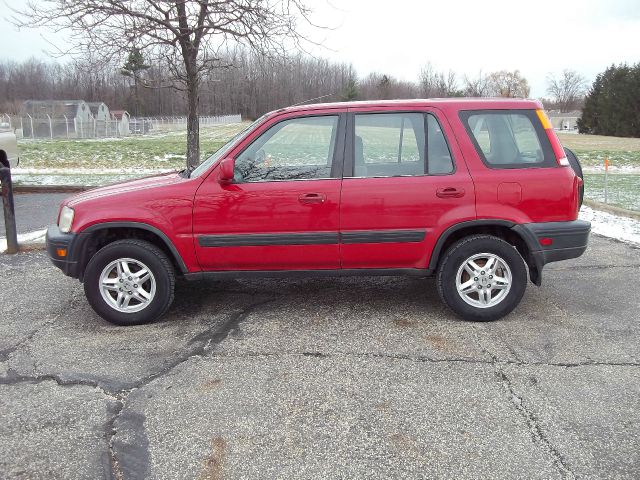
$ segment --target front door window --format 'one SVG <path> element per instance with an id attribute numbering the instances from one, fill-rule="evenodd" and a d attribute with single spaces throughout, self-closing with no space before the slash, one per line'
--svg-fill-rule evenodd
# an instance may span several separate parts
<path id="1" fill-rule="evenodd" d="M 236 183 L 330 178 L 333 155 L 335 148 L 339 116 L 317 116 L 290 119 L 277 123 L 259 137 L 236 158 L 234 182 Z"/>

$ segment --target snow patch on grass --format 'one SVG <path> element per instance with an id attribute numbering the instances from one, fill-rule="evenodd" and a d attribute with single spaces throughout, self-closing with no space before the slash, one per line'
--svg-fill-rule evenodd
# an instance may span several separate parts
<path id="1" fill-rule="evenodd" d="M 580 211 L 579 218 L 591 222 L 592 232 L 607 237 L 616 239 L 636 245 L 640 247 L 640 221 L 634 219 L 596 210 L 583 205 Z"/>

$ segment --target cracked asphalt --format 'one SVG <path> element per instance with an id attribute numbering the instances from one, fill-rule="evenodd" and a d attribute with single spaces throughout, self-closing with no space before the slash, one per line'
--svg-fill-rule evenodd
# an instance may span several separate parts
<path id="1" fill-rule="evenodd" d="M 0 257 L 0 478 L 234 479 L 247 478 L 400 478 L 507 479 L 640 478 L 640 322 L 637 280 L 640 270 L 640 249 L 593 235 L 589 250 L 581 259 L 546 266 L 542 288 L 530 285 L 517 312 L 498 322 L 478 325 L 457 320 L 440 304 L 433 280 L 409 278 L 361 278 L 178 283 L 174 305 L 163 320 L 152 325 L 122 328 L 111 325 L 96 316 L 85 301 L 81 285 L 57 271 L 41 252 Z"/>

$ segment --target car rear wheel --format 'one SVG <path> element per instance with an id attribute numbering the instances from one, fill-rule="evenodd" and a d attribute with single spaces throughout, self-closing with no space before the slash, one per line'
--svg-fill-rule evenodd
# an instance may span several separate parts
<path id="1" fill-rule="evenodd" d="M 461 240 L 451 246 L 447 251 L 437 273 L 438 292 L 444 303 L 455 313 L 467 321 L 490 321 L 498 319 L 510 313 L 520 302 L 526 288 L 527 274 L 523 259 L 513 246 L 500 238 L 488 235 L 475 235 Z"/>
<path id="2" fill-rule="evenodd" d="M 86 296 L 93 310 L 109 322 L 120 325 L 136 325 L 150 322 L 162 316 L 172 303 L 174 294 L 175 274 L 171 263 L 162 250 L 147 241 L 131 239 L 113 242 L 97 252 L 87 266 L 84 278 L 84 287 Z"/>

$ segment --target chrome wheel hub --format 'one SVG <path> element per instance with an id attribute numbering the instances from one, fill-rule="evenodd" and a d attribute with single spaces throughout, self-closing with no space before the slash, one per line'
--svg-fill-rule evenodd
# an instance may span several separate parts
<path id="1" fill-rule="evenodd" d="M 111 262 L 104 268 L 99 278 L 101 295 L 106 303 L 112 308 L 120 312 L 131 313 L 141 311 L 151 303 L 156 293 L 156 280 L 150 269 L 144 264 L 138 260 L 127 258 L 122 258 Z"/>
<path id="2" fill-rule="evenodd" d="M 480 253 L 470 257 L 461 264 L 456 275 L 456 288 L 459 295 L 467 304 L 479 308 L 487 308 L 495 306 L 504 300 L 510 291 L 512 280 L 512 274 L 506 262 L 499 256 L 489 253 Z"/>

